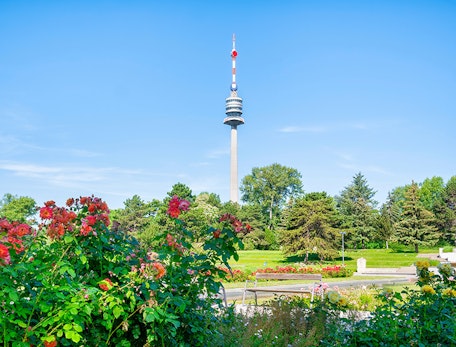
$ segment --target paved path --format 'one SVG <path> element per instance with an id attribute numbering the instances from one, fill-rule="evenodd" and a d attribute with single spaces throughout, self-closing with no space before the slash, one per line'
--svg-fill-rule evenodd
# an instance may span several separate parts
<path id="1" fill-rule="evenodd" d="M 329 288 L 340 287 L 338 288 L 356 287 L 369 286 L 374 285 L 380 287 L 385 285 L 402 284 L 407 283 L 411 283 L 417 278 L 414 276 L 398 276 L 394 277 L 390 276 L 387 278 L 383 278 L 364 280 L 360 280 L 352 279 L 336 282 L 332 282 L 328 283 Z M 239 303 L 242 301 L 243 291 L 244 293 L 243 287 L 239 288 L 226 289 L 227 301 L 235 301 Z M 290 285 L 271 286 L 271 288 L 280 288 L 299 289 L 303 287 L 303 284 L 288 284 Z M 262 293 L 258 292 L 258 297 L 271 297 L 274 295 L 270 293 Z M 246 299 L 250 299 L 254 297 L 253 293 L 246 293 Z"/>

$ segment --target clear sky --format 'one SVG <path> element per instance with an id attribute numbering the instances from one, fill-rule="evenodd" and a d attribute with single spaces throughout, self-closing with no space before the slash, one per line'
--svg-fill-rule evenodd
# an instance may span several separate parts
<path id="1" fill-rule="evenodd" d="M 456 103 L 456 1 L 450 1 L 135 1 L 44 1 L 0 0 L 0 196 L 6 193 L 34 198 L 39 205 L 50 198 L 61 204 L 68 198 L 94 194 L 106 200 L 112 209 L 122 207 L 125 200 L 137 193 L 143 200 L 162 199 L 176 182 L 187 184 L 196 194 L 205 191 L 218 193 L 223 201 L 229 200 L 229 160 L 230 128 L 223 124 L 225 102 L 231 82 L 231 37 L 236 32 L 238 93 L 243 98 L 245 124 L 238 128 L 239 181 L 254 168 L 277 163 L 295 168 L 301 173 L 305 192 L 324 191 L 336 196 L 360 171 L 377 192 L 376 199 L 383 204 L 389 191 L 412 181 L 421 182 L 427 177 L 440 176 L 446 181 L 456 173 L 455 149 Z"/>

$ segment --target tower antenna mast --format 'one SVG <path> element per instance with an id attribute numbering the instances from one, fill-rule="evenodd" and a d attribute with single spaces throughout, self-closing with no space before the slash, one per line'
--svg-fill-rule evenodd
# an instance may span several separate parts
<path id="1" fill-rule="evenodd" d="M 230 201 L 237 203 L 239 202 L 238 195 L 238 170 L 237 147 L 237 126 L 244 124 L 244 120 L 242 116 L 242 98 L 239 97 L 237 93 L 236 70 L 236 59 L 238 55 L 235 46 L 235 34 L 233 34 L 231 55 L 232 61 L 232 79 L 230 96 L 226 100 L 226 116 L 223 123 L 231 127 L 231 138 L 230 161 Z"/>

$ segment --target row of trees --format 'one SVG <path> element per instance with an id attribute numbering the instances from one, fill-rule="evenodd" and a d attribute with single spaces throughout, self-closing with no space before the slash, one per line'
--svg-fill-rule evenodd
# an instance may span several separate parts
<path id="1" fill-rule="evenodd" d="M 112 211 L 111 216 L 115 227 L 132 233 L 148 247 L 153 247 L 156 237 L 166 232 L 169 227 L 166 212 L 169 200 L 176 195 L 191 202 L 192 208 L 181 217 L 196 236 L 225 213 L 232 213 L 251 227 L 251 232 L 244 236 L 244 244 L 251 249 L 281 249 L 288 255 L 302 255 L 307 260 L 312 253 L 323 259 L 335 257 L 340 247 L 343 232 L 347 248 L 387 247 L 392 242 L 409 245 L 417 252 L 420 247 L 433 246 L 439 242 L 454 245 L 456 240 L 456 175 L 445 183 L 441 177 L 432 177 L 419 184 L 413 182 L 390 191 L 386 202 L 380 206 L 374 199 L 375 192 L 361 173 L 357 173 L 350 184 L 344 188 L 338 196 L 333 197 L 324 192 L 303 193 L 301 175 L 297 170 L 277 164 L 253 169 L 251 174 L 244 177 L 241 183 L 242 205 L 229 202 L 222 203 L 217 194 L 207 192 L 195 195 L 186 184 L 176 183 L 163 200 L 144 201 L 138 194 L 126 200 L 123 208 Z M 35 204 L 32 198 L 6 195 L 0 205 L 0 216 L 13 220 L 23 220 L 33 217 Z"/>

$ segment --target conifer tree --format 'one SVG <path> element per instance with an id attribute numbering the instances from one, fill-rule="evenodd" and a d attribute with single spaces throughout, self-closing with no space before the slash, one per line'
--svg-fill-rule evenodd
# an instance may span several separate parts
<path id="1" fill-rule="evenodd" d="M 405 199 L 400 219 L 396 224 L 398 242 L 407 245 L 412 245 L 417 254 L 420 246 L 433 246 L 439 241 L 439 233 L 435 225 L 435 219 L 433 213 L 430 211 L 426 210 L 419 196 L 419 187 L 414 181 L 405 192 Z"/>

